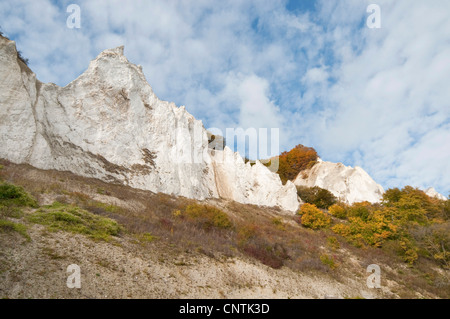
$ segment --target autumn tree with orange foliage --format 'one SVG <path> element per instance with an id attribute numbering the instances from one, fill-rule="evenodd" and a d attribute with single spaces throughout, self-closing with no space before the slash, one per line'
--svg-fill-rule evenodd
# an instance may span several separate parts
<path id="1" fill-rule="evenodd" d="M 317 162 L 318 156 L 317 152 L 313 148 L 304 146 L 300 144 L 298 145 L 288 152 L 283 152 L 279 157 L 279 162 L 278 173 L 284 185 L 288 180 L 293 181 L 302 170 L 310 168 Z M 270 162 L 265 165 L 270 166 Z"/>

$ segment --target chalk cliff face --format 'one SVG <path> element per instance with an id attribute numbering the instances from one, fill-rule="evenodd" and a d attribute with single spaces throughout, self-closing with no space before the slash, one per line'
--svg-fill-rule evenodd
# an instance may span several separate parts
<path id="1" fill-rule="evenodd" d="M 339 163 L 326 162 L 319 160 L 320 161 L 311 168 L 300 172 L 294 182 L 294 185 L 312 187 L 317 186 L 328 190 L 341 200 L 350 204 L 357 202 L 367 201 L 373 203 L 381 201 L 384 189 L 371 178 L 362 168 L 358 167 L 352 168 Z"/>
<path id="2" fill-rule="evenodd" d="M 97 178 L 107 182 L 121 183 L 136 188 L 199 199 L 223 197 L 240 202 L 266 206 L 277 206 L 294 213 L 300 204 L 293 183 L 283 186 L 278 176 L 259 163 L 253 167 L 245 165 L 239 155 L 226 148 L 222 151 L 212 151 L 208 146 L 208 136 L 202 122 L 197 120 L 182 107 L 158 99 L 147 82 L 140 66 L 132 65 L 123 54 L 123 47 L 104 51 L 93 61 L 82 75 L 65 87 L 39 82 L 33 72 L 17 58 L 16 43 L 0 36 L 0 157 L 16 163 L 28 163 L 37 168 L 69 171 L 82 176 Z"/>
<path id="3" fill-rule="evenodd" d="M 278 206 L 290 211 L 296 211 L 299 206 L 297 193 L 295 185 L 289 181 L 283 186 L 278 174 L 273 173 L 258 161 L 252 166 L 249 162 L 245 164 L 243 158 L 237 153 L 233 153 L 230 148 L 225 147 L 224 151 L 214 151 L 212 156 L 214 172 L 216 180 L 217 190 L 220 197 L 234 200 L 245 203 L 256 203 L 260 202 L 273 203 L 271 206 Z"/>
<path id="4" fill-rule="evenodd" d="M 424 191 L 428 196 L 442 200 L 446 200 L 449 198 L 447 198 L 443 195 L 439 193 L 432 187 L 430 187 Z"/>

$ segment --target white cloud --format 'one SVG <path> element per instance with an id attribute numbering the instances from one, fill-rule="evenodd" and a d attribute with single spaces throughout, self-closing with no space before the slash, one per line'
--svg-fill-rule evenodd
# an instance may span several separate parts
<path id="1" fill-rule="evenodd" d="M 246 76 L 238 75 L 239 76 L 230 78 L 231 84 L 234 89 L 231 93 L 235 95 L 238 101 L 240 108 L 238 126 L 245 128 L 253 127 L 256 128 L 280 128 L 282 123 L 281 115 L 279 115 L 279 110 L 272 101 L 268 98 L 269 87 L 269 83 L 266 79 L 253 75 Z"/>
<path id="2" fill-rule="evenodd" d="M 449 143 L 450 97 L 450 20 L 448 16 L 450 4 L 447 0 L 378 0 L 382 10 L 382 29 L 369 29 L 363 26 L 367 17 L 366 8 L 373 1 L 347 0 L 318 0 L 319 12 L 294 14 L 284 9 L 285 1 L 181 1 L 158 1 L 83 0 L 78 2 L 82 11 L 82 29 L 67 29 L 65 7 L 72 1 L 54 2 L 47 0 L 0 1 L 0 19 L 3 30 L 14 37 L 39 79 L 65 85 L 87 68 L 89 62 L 102 50 L 124 44 L 127 57 L 134 63 L 142 65 L 148 80 L 159 97 L 184 106 L 207 126 L 223 129 L 227 127 L 282 127 L 280 134 L 283 150 L 300 143 L 315 147 L 324 159 L 362 166 L 385 187 L 412 184 L 419 186 L 434 186 L 445 195 L 450 189 L 450 147 Z"/>
<path id="3" fill-rule="evenodd" d="M 312 68 L 307 71 L 303 78 L 303 82 L 307 84 L 311 84 L 322 83 L 328 80 L 329 76 L 327 72 L 324 68 Z"/>
<path id="4" fill-rule="evenodd" d="M 365 168 L 379 181 L 388 186 L 401 186 L 407 184 L 424 187 L 433 185 L 446 194 L 450 189 L 448 174 L 450 167 L 450 131 L 448 126 L 450 111 L 449 73 L 450 69 L 450 46 L 449 37 L 450 21 L 447 14 L 450 4 L 445 1 L 379 1 L 382 11 L 382 29 L 377 30 L 365 28 L 356 32 L 346 25 L 347 16 L 333 15 L 333 22 L 340 27 L 330 40 L 337 62 L 331 66 L 331 72 L 337 83 L 327 86 L 327 94 L 321 102 L 323 110 L 306 118 L 306 126 L 312 129 L 313 141 L 327 160 L 348 160 Z M 351 12 L 353 8 L 361 6 L 353 1 L 341 1 L 335 9 L 340 13 L 344 7 Z M 324 88 L 315 88 L 310 82 L 308 89 L 313 94 L 321 94 Z M 306 75 L 316 70 L 312 67 Z M 358 44 L 354 49 L 354 40 Z"/>

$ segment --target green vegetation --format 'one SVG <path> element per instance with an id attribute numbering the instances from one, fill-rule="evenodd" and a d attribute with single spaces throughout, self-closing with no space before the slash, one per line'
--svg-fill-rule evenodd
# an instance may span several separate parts
<path id="1" fill-rule="evenodd" d="M 83 193 L 75 192 L 66 192 L 66 194 L 76 199 L 77 205 L 86 210 L 92 213 L 101 215 L 106 213 L 106 215 L 111 214 L 119 213 L 121 210 L 121 208 L 115 205 L 110 204 L 94 200 L 89 196 Z M 97 188 L 97 194 L 108 194 L 105 190 L 101 188 Z"/>
<path id="2" fill-rule="evenodd" d="M 340 249 L 340 244 L 337 238 L 333 236 L 329 236 L 328 238 L 327 236 L 327 242 L 328 246 L 334 250 Z"/>
<path id="3" fill-rule="evenodd" d="M 30 241 L 31 239 L 27 232 L 27 228 L 25 225 L 13 222 L 8 220 L 0 219 L 0 232 L 16 232 L 18 233 L 27 239 L 27 241 Z"/>
<path id="4" fill-rule="evenodd" d="M 24 57 L 23 56 L 21 52 L 22 51 L 17 51 L 17 58 L 26 65 L 28 66 L 29 62 L 29 59 Z"/>
<path id="5" fill-rule="evenodd" d="M 345 238 L 349 243 L 358 248 L 371 247 L 379 248 L 395 254 L 405 262 L 411 265 L 415 264 L 420 257 L 435 261 L 445 268 L 450 269 L 450 239 L 449 200 L 445 201 L 429 197 L 422 190 L 407 186 L 400 190 L 396 188 L 387 190 L 383 197 L 382 204 L 372 204 L 368 202 L 355 203 L 351 205 L 336 203 L 328 207 L 328 213 L 335 218 L 332 226 L 332 220 L 327 214 L 319 209 L 316 205 L 307 203 L 302 206 L 299 212 L 301 224 L 305 227 L 313 229 L 321 229 L 330 227 L 333 232 Z M 327 242 L 331 248 L 336 249 L 340 244 L 335 237 L 328 237 Z"/>
<path id="6" fill-rule="evenodd" d="M 119 211 L 120 209 L 120 207 L 114 205 L 96 201 L 90 201 L 88 205 L 86 207 L 87 210 L 94 211 L 94 212 L 99 210 L 102 211 L 111 213 L 115 213 Z"/>
<path id="7" fill-rule="evenodd" d="M 17 58 L 21 61 L 26 65 L 28 66 L 29 61 L 28 59 L 23 57 L 21 51 L 17 51 Z M 5 38 L 9 40 L 9 38 L 5 36 L 3 32 L 0 31 L 0 36 Z"/>
<path id="8" fill-rule="evenodd" d="M 325 265 L 329 267 L 329 268 L 333 270 L 337 268 L 337 266 L 338 266 L 333 257 L 330 257 L 330 256 L 326 254 L 322 254 L 320 257 L 320 261 Z"/>
<path id="9" fill-rule="evenodd" d="M 331 206 L 337 202 L 337 198 L 329 191 L 325 189 L 316 186 L 316 187 L 297 186 L 297 192 L 300 197 L 304 202 L 315 205 L 318 208 L 327 209 Z"/>
<path id="10" fill-rule="evenodd" d="M 247 157 L 242 158 L 244 159 L 244 163 L 247 164 L 249 161 L 250 163 L 251 167 L 252 166 L 256 164 L 256 161 L 255 160 L 251 160 Z"/>
<path id="11" fill-rule="evenodd" d="M 302 205 L 299 214 L 301 217 L 301 224 L 308 228 L 315 229 L 328 228 L 331 224 L 331 218 L 327 214 L 323 212 L 314 205 L 306 203 L 306 204 Z"/>
<path id="12" fill-rule="evenodd" d="M 141 242 L 145 242 L 149 243 L 154 241 L 158 239 L 158 237 L 156 236 L 154 236 L 149 233 L 145 233 L 137 235 L 137 237 Z"/>
<path id="13" fill-rule="evenodd" d="M 417 225 L 429 225 L 436 222 L 448 220 L 448 215 L 446 209 L 448 206 L 448 201 L 442 201 L 428 196 L 422 191 L 416 188 L 409 186 L 407 186 L 401 190 L 397 189 L 398 188 L 387 190 L 383 197 L 383 203 L 385 207 L 393 209 L 394 218 L 402 223 L 409 223 Z"/>
<path id="14" fill-rule="evenodd" d="M 22 208 L 26 207 L 30 207 L 34 208 L 38 207 L 36 200 L 21 187 L 11 184 L 4 182 L 0 182 L 0 216 L 6 217 L 17 218 L 21 218 L 23 215 Z"/>
<path id="15" fill-rule="evenodd" d="M 286 228 L 284 224 L 282 219 L 278 217 L 274 217 L 273 219 L 272 217 L 271 223 L 278 229 L 284 231 Z"/>
<path id="16" fill-rule="evenodd" d="M 97 187 L 97 194 L 103 195 L 107 194 L 106 193 L 104 189 L 99 187 L 98 189 Z"/>
<path id="17" fill-rule="evenodd" d="M 38 206 L 36 200 L 30 195 L 21 187 L 11 184 L 4 182 L 0 182 L 0 206 L 5 206 L 9 207 L 13 206 L 18 207 L 32 207 L 36 208 Z"/>
<path id="18" fill-rule="evenodd" d="M 422 190 L 407 186 L 400 190 L 396 188 L 387 190 L 383 197 L 383 204 L 357 203 L 348 207 L 339 208 L 339 216 L 346 219 L 345 223 L 338 223 L 331 229 L 336 233 L 341 235 L 354 245 L 358 247 L 369 246 L 378 247 L 393 252 L 407 263 L 413 265 L 420 257 L 432 259 L 448 269 L 450 265 L 450 225 L 448 217 L 447 208 L 449 201 L 444 201 L 429 197 Z M 337 210 L 333 209 L 335 215 Z"/>
<path id="19" fill-rule="evenodd" d="M 347 217 L 347 209 L 345 205 L 343 204 L 334 204 L 328 208 L 329 213 L 333 216 L 340 219 L 346 219 Z"/>
<path id="20" fill-rule="evenodd" d="M 251 239 L 257 237 L 258 234 L 259 236 L 260 231 L 259 227 L 257 225 L 250 223 L 246 223 L 248 224 L 240 225 L 238 228 L 237 235 L 237 239 L 238 245 L 240 245 L 241 246 L 247 242 Z"/>
<path id="21" fill-rule="evenodd" d="M 187 206 L 182 216 L 185 216 L 188 220 L 193 221 L 201 225 L 204 230 L 209 230 L 213 227 L 221 229 L 227 229 L 232 227 L 233 225 L 227 214 L 223 212 L 219 209 L 215 207 L 206 205 L 193 204 Z"/>
<path id="22" fill-rule="evenodd" d="M 53 236 L 47 232 L 62 230 L 104 240 L 111 240 L 119 231 L 118 224 L 104 217 L 109 217 L 119 221 L 127 235 L 124 239 L 140 246 L 138 248 L 148 252 L 167 248 L 176 255 L 185 252 L 196 252 L 217 260 L 228 258 L 250 258 L 275 269 L 286 267 L 299 272 L 316 274 L 325 272 L 336 279 L 355 269 L 355 259 L 361 266 L 372 263 L 389 264 L 393 270 L 385 273 L 386 277 L 400 284 L 395 293 L 402 297 L 415 297 L 412 292 L 448 298 L 448 279 L 445 272 L 438 268 L 450 269 L 449 220 L 450 202 L 430 198 L 417 189 L 411 188 L 388 190 L 382 204 L 360 203 L 349 205 L 338 202 L 326 208 L 320 208 L 310 203 L 303 205 L 298 216 L 280 216 L 277 209 L 246 205 L 230 201 L 220 202 L 220 208 L 210 206 L 185 198 L 136 190 L 131 188 L 78 177 L 68 172 L 46 172 L 20 165 L 1 163 L 6 166 L 0 174 L 3 178 L 25 186 L 25 190 L 37 194 L 47 194 L 46 198 L 55 198 L 59 202 L 36 210 L 29 206 L 19 206 L 30 202 L 26 197 L 33 198 L 19 187 L 11 186 L 2 188 L 3 198 L 0 202 L 0 230 L 4 239 L 10 241 L 9 233 L 20 239 L 19 232 L 26 238 L 35 223 L 45 225 L 44 236 Z M 96 201 L 90 196 L 107 195 L 118 203 L 127 202 L 122 207 Z M 55 260 L 69 257 L 42 246 L 42 252 Z M 157 258 L 165 262 L 170 260 L 169 254 Z M 184 261 L 178 260 L 175 264 L 183 265 Z M 102 262 L 102 267 L 112 267 Z M 29 170 L 34 174 L 25 174 Z M 295 221 L 304 226 L 296 225 Z"/>
<path id="23" fill-rule="evenodd" d="M 444 206 L 444 218 L 445 220 L 449 220 L 450 218 L 450 195 L 448 199 L 445 203 Z"/>
<path id="24" fill-rule="evenodd" d="M 358 217 L 348 217 L 348 223 L 340 223 L 334 226 L 332 229 L 335 233 L 339 234 L 346 238 L 357 247 L 362 247 L 368 245 L 368 246 L 381 247 L 384 241 L 388 239 L 393 239 L 397 237 L 398 233 L 398 227 L 396 224 L 392 223 L 388 216 L 382 211 L 377 210 L 372 213 L 365 219 Z"/>
<path id="25" fill-rule="evenodd" d="M 0 216 L 13 218 L 18 219 L 22 217 L 23 217 L 24 214 L 21 208 L 20 207 L 12 206 L 4 206 L 0 205 Z"/>
<path id="26" fill-rule="evenodd" d="M 409 232 L 413 240 L 417 244 L 417 248 L 413 247 L 415 252 L 417 249 L 420 254 L 433 259 L 446 268 L 450 270 L 450 224 L 448 221 L 444 223 L 435 223 L 428 227 L 413 227 Z"/>
<path id="27" fill-rule="evenodd" d="M 59 230 L 86 235 L 94 239 L 107 241 L 111 240 L 111 236 L 115 236 L 119 235 L 120 227 L 117 222 L 111 219 L 95 215 L 76 206 L 63 204 L 56 202 L 53 205 L 42 207 L 34 213 L 27 217 L 29 221 L 35 223 L 45 225 L 52 231 L 55 231 Z"/>

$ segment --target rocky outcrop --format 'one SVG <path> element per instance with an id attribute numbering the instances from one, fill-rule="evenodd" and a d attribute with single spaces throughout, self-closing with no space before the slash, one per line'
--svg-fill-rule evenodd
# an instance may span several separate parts
<path id="1" fill-rule="evenodd" d="M 352 168 L 339 163 L 325 162 L 320 159 L 312 168 L 300 172 L 294 182 L 294 185 L 312 187 L 317 186 L 328 190 L 341 200 L 350 204 L 357 202 L 367 201 L 373 203 L 381 201 L 384 189 L 371 178 L 362 168 L 358 167 Z"/>
<path id="2" fill-rule="evenodd" d="M 233 153 L 230 148 L 225 147 L 223 151 L 213 151 L 212 160 L 217 188 L 219 196 L 223 198 L 232 199 L 244 203 L 257 203 L 259 202 L 272 203 L 268 206 L 278 206 L 290 211 L 296 211 L 299 206 L 297 193 L 295 185 L 289 181 L 283 186 L 278 174 L 273 173 L 257 160 L 253 166 L 250 162 L 245 163 L 242 157 L 237 153 Z"/>
<path id="3" fill-rule="evenodd" d="M 446 200 L 449 198 L 447 198 L 443 195 L 439 193 L 432 187 L 430 187 L 424 191 L 427 195 L 433 198 L 436 198 L 442 200 Z"/>
<path id="4" fill-rule="evenodd" d="M 201 121 L 197 120 L 183 108 L 171 103 L 159 100 L 146 80 L 141 67 L 130 63 L 123 54 L 123 47 L 104 51 L 93 61 L 82 75 L 65 87 L 39 82 L 33 72 L 18 59 L 15 43 L 0 36 L 0 157 L 16 163 L 28 163 L 37 168 L 69 171 L 82 176 L 97 178 L 104 181 L 124 184 L 136 188 L 197 199 L 224 197 L 244 203 L 268 206 L 278 206 L 293 213 L 298 207 L 299 203 L 293 184 L 283 186 L 278 176 L 262 165 L 244 165 L 240 156 L 229 149 L 222 151 L 211 150 L 208 146 L 208 134 Z"/>

